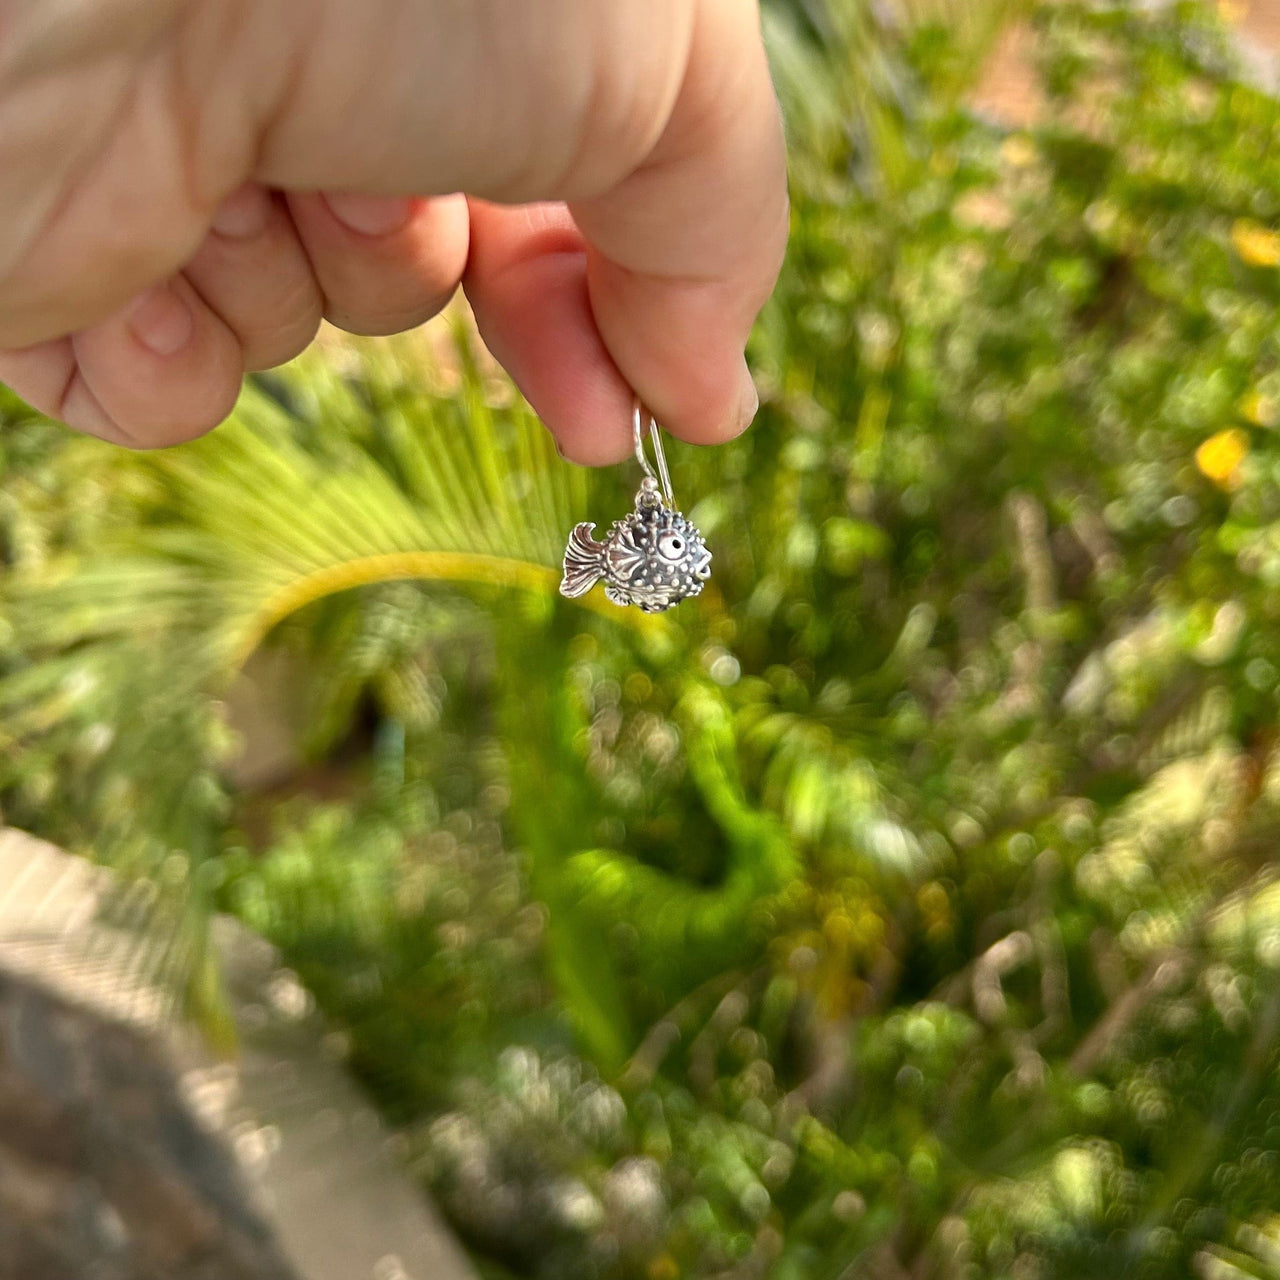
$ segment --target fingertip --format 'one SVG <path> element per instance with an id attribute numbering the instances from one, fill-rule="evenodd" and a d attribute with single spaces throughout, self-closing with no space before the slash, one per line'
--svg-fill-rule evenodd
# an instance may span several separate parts
<path id="1" fill-rule="evenodd" d="M 566 460 L 585 466 L 613 466 L 631 452 L 631 418 L 633 394 L 615 367 L 594 326 L 581 262 L 567 255 L 533 259 L 508 272 L 491 289 L 476 285 L 470 295 L 482 336 L 554 437 L 559 452 Z"/>
<path id="2" fill-rule="evenodd" d="M 45 341 L 25 348 L 0 350 L 0 379 L 38 412 L 83 433 L 114 443 L 128 445 L 127 441 L 85 384 L 77 364 L 71 337 Z"/>
<path id="3" fill-rule="evenodd" d="M 744 378 L 743 397 L 740 407 L 738 435 L 742 433 L 752 425 L 759 411 L 760 401 L 759 391 L 751 372 L 744 359 L 743 364 Z"/>
<path id="4" fill-rule="evenodd" d="M 749 367 L 744 357 L 739 363 L 738 396 L 737 401 L 724 421 L 722 434 L 716 443 L 725 443 L 745 433 L 753 423 L 758 413 L 760 405 L 759 393 Z"/>
<path id="5" fill-rule="evenodd" d="M 76 369 L 63 400 L 61 417 L 72 426 L 134 448 L 157 448 L 185 442 L 212 430 L 230 414 L 238 397 L 243 373 L 243 354 L 235 336 L 181 275 L 136 300 L 106 321 L 73 336 L 71 343 Z"/>
<path id="6" fill-rule="evenodd" d="M 472 251 L 463 283 L 483 338 L 554 436 L 560 456 L 584 466 L 614 465 L 631 454 L 632 390 L 620 374 L 597 330 L 590 302 L 582 241 L 563 205 L 503 207 L 472 200 Z"/>
<path id="7" fill-rule="evenodd" d="M 438 313 L 455 293 L 468 259 L 469 221 L 465 197 L 391 198 L 347 194 L 291 193 L 285 196 L 295 227 L 323 296 L 325 318 L 348 332 L 369 336 L 388 335 L 414 328 Z"/>
<path id="8" fill-rule="evenodd" d="M 131 449 L 148 447 L 139 443 L 132 433 L 120 426 L 106 411 L 86 381 L 82 372 L 75 368 L 59 400 L 56 417 L 74 430 L 112 444 Z"/>
<path id="9" fill-rule="evenodd" d="M 758 409 L 758 395 L 743 353 L 754 311 L 742 304 L 734 289 L 716 281 L 666 279 L 628 271 L 589 248 L 587 254 L 591 308 L 600 334 L 618 369 L 666 430 L 686 443 L 715 446 L 736 438 L 750 426 Z"/>
<path id="10" fill-rule="evenodd" d="M 308 260 L 283 199 L 255 184 L 247 184 L 225 200 L 216 214 L 212 230 L 182 273 L 207 305 L 237 337 L 245 369 L 270 368 L 294 358 L 314 340 L 321 320 L 322 300 Z"/>
<path id="11" fill-rule="evenodd" d="M 699 373 L 688 372 L 682 380 L 665 379 L 655 387 L 652 412 L 665 429 L 683 442 L 703 446 L 714 446 L 728 443 L 745 433 L 753 423 L 759 408 L 759 394 L 745 357 L 731 345 L 717 363 L 719 371 L 713 371 L 712 359 L 708 357 Z M 647 369 L 638 373 L 639 385 L 645 386 Z"/>
<path id="12" fill-rule="evenodd" d="M 612 427 L 613 422 L 621 423 L 628 420 L 623 404 L 619 404 L 617 413 L 608 415 L 609 426 L 602 428 L 600 422 L 566 425 L 562 423 L 555 428 L 549 427 L 555 439 L 557 450 L 563 459 L 581 466 L 600 467 L 616 465 L 630 456 L 632 449 L 630 436 Z M 540 412 L 540 416 L 546 423 L 546 417 Z"/>

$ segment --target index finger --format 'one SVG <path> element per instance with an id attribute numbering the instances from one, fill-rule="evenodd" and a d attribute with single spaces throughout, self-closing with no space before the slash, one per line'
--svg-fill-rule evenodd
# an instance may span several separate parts
<path id="1" fill-rule="evenodd" d="M 705 445 L 730 439 L 749 425 L 758 401 L 742 354 L 752 323 L 776 281 L 786 244 L 788 213 L 782 128 L 762 46 L 755 6 L 736 0 L 702 0 L 693 23 L 685 71 L 667 123 L 644 159 L 610 190 L 569 204 L 573 219 L 548 213 L 536 217 L 473 204 L 473 250 L 464 284 L 484 336 L 572 459 L 595 463 L 621 460 L 630 450 L 630 387 L 675 436 Z"/>

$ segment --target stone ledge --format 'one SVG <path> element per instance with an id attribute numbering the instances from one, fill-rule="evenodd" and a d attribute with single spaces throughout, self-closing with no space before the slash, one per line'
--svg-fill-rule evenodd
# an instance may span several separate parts
<path id="1" fill-rule="evenodd" d="M 398 1165 L 392 1138 L 349 1078 L 307 993 L 269 945 L 229 918 L 215 921 L 214 933 L 241 1045 L 234 1061 L 220 1060 L 194 1031 L 174 1017 L 171 997 L 153 980 L 160 943 L 147 929 L 147 898 L 140 894 L 127 929 L 108 923 L 103 909 L 113 885 L 109 873 L 20 832 L 0 828 L 0 1280 L 475 1280 L 473 1268 L 425 1197 Z"/>

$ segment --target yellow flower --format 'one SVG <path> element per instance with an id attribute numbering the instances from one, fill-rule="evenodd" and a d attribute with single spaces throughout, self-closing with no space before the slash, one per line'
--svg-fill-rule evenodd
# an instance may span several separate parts
<path id="1" fill-rule="evenodd" d="M 1035 143 L 1025 134 L 1012 134 L 1004 140 L 1000 148 L 1000 154 L 1005 163 L 1015 168 L 1026 168 L 1035 163 L 1038 157 L 1038 153 Z"/>
<path id="2" fill-rule="evenodd" d="M 1248 436 L 1241 428 L 1230 428 L 1219 432 L 1204 441 L 1195 451 L 1195 462 L 1200 472 L 1220 487 L 1227 489 L 1235 487 L 1239 482 L 1239 467 L 1248 451 Z"/>
<path id="3" fill-rule="evenodd" d="M 1248 421 L 1259 427 L 1273 428 L 1280 424 L 1280 403 L 1275 398 L 1265 395 L 1256 389 L 1252 389 L 1244 395 L 1239 406 L 1242 414 Z"/>
<path id="4" fill-rule="evenodd" d="M 1254 221 L 1240 218 L 1233 225 L 1231 233 L 1232 243 L 1242 260 L 1251 266 L 1270 267 L 1280 265 L 1280 232 L 1269 229 Z"/>

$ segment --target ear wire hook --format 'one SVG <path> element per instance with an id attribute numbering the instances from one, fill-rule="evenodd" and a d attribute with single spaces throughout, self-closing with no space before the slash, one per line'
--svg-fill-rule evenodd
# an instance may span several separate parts
<path id="1" fill-rule="evenodd" d="M 659 427 L 652 413 L 648 414 L 648 427 L 657 466 L 656 474 L 649 461 L 645 447 L 643 418 L 646 412 L 636 396 L 633 408 L 633 432 L 636 458 L 645 474 L 659 486 L 666 503 L 670 508 L 675 506 L 670 477 Z"/>
<path id="2" fill-rule="evenodd" d="M 570 599 L 582 596 L 603 580 L 606 599 L 617 606 L 635 606 L 649 613 L 660 613 L 701 592 L 710 572 L 711 554 L 699 529 L 676 509 L 661 433 L 654 415 L 645 409 L 637 395 L 633 402 L 634 454 L 643 474 L 635 494 L 633 510 L 611 526 L 602 542 L 594 536 L 595 524 L 589 521 L 578 522 L 568 537 L 559 592 Z M 652 463 L 644 441 L 645 419 L 654 446 Z"/>

